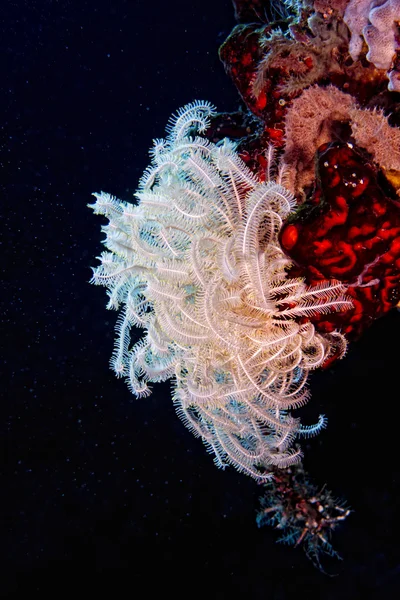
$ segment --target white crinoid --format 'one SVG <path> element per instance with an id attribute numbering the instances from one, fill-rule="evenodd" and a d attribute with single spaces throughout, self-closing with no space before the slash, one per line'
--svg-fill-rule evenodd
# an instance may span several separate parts
<path id="1" fill-rule="evenodd" d="M 179 415 L 194 434 L 201 437 L 221 468 L 229 464 L 259 480 L 269 478 L 271 466 L 288 466 L 301 458 L 301 450 L 292 444 L 297 436 L 314 434 L 324 426 L 325 418 L 321 415 L 316 426 L 303 426 L 289 412 L 307 402 L 306 382 L 309 371 L 321 365 L 333 350 L 345 352 L 346 342 L 339 332 L 321 336 L 307 318 L 317 313 L 348 309 L 351 305 L 340 282 L 332 281 L 310 289 L 302 280 L 288 276 L 291 263 L 279 245 L 278 236 L 282 223 L 294 207 L 294 198 L 282 184 L 284 175 L 281 169 L 276 180 L 260 183 L 240 158 L 230 140 L 215 144 L 198 135 L 207 129 L 214 110 L 210 103 L 197 101 L 182 108 L 168 125 L 166 139 L 155 141 L 151 164 L 142 177 L 134 204 L 119 201 L 107 194 L 97 194 L 92 209 L 110 220 L 104 228 L 107 251 L 100 256 L 101 264 L 94 271 L 92 282 L 108 288 L 109 308 L 122 308 L 117 324 L 117 338 L 111 364 L 118 376 L 124 376 L 135 396 L 144 397 L 151 393 L 147 383 L 173 379 L 173 400 Z M 137 343 L 131 344 L 131 326 L 144 328 L 144 337 Z"/>

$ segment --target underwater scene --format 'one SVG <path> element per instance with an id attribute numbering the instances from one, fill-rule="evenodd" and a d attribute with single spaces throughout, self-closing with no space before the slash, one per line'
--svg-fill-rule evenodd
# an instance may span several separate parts
<path id="1" fill-rule="evenodd" d="M 55 595 L 58 586 L 121 598 L 127 588 L 136 597 L 187 594 L 200 574 L 210 599 L 226 595 L 283 599 L 306 593 L 316 598 L 398 598 L 400 591 L 397 442 L 397 339 L 400 329 L 400 0 L 250 0 L 154 3 L 119 0 L 111 6 L 89 2 L 39 0 L 35 3 L 5 2 L 3 12 L 3 124 L 1 149 L 4 243 L 3 343 L 2 461 L 5 577 L 1 598 L 20 598 L 22 594 Z"/>

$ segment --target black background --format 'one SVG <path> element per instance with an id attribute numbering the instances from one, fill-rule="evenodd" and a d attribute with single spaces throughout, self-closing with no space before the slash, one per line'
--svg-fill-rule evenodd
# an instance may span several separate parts
<path id="1" fill-rule="evenodd" d="M 321 485 L 325 483 L 340 497 L 345 497 L 354 511 L 332 541 L 344 560 L 332 566 L 337 577 L 327 577 L 315 569 L 300 550 L 275 544 L 276 531 L 256 528 L 255 518 L 260 488 L 250 479 L 231 470 L 218 471 L 201 443 L 188 432 L 174 413 L 167 384 L 156 386 L 150 399 L 136 400 L 108 368 L 117 313 L 105 311 L 106 291 L 87 284 L 101 249 L 100 219 L 87 208 L 92 192 L 103 190 L 130 201 L 147 160 L 152 138 L 161 137 L 171 112 L 194 99 L 208 99 L 221 110 L 235 110 L 240 100 L 218 59 L 217 50 L 234 25 L 233 10 L 228 0 L 150 2 L 146 0 L 84 1 L 3 1 L 0 6 L 1 39 L 0 106 L 1 143 L 0 182 L 1 272 L 3 280 L 1 299 L 1 494 L 2 516 L 0 597 L 48 598 L 67 595 L 153 598 L 157 595 L 280 600 L 300 596 L 328 598 L 398 598 L 400 581 L 398 432 L 400 315 L 396 311 L 373 326 L 360 343 L 353 344 L 346 358 L 329 371 L 312 375 L 313 399 L 302 412 L 305 424 L 313 422 L 321 411 L 329 417 L 329 427 L 316 439 L 304 443 L 307 468 Z"/>

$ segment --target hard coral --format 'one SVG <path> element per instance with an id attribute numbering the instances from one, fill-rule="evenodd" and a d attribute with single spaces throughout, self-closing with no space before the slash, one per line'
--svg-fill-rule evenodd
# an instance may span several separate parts
<path id="1" fill-rule="evenodd" d="M 359 107 L 354 97 L 341 91 L 334 86 L 321 87 L 316 85 L 308 88 L 301 96 L 293 101 L 287 112 L 285 122 L 286 141 L 283 159 L 288 167 L 287 187 L 301 199 L 304 195 L 304 191 L 315 182 L 315 153 L 322 144 L 338 140 L 354 142 L 369 153 L 376 166 L 384 171 L 384 173 L 391 181 L 396 173 L 400 176 L 400 128 L 390 126 L 382 110 L 368 110 Z"/>
<path id="2" fill-rule="evenodd" d="M 368 51 L 366 55 L 367 60 L 374 64 L 376 68 L 387 72 L 389 79 L 389 91 L 400 91 L 400 84 L 396 68 L 395 75 L 391 75 L 395 56 L 400 47 L 398 36 L 398 23 L 400 19 L 400 0 L 350 0 L 345 12 L 344 19 L 351 33 L 349 48 L 350 54 L 354 60 L 358 60 L 363 50 L 364 40 L 368 47 Z"/>
<path id="3" fill-rule="evenodd" d="M 351 37 L 349 45 L 349 52 L 354 61 L 358 59 L 361 53 L 363 46 L 363 41 L 362 36 L 364 27 L 368 24 L 368 17 L 371 0 L 350 0 L 344 14 L 344 21 L 347 25 L 351 33 Z"/>
<path id="4" fill-rule="evenodd" d="M 334 143 L 321 146 L 317 154 L 317 173 L 316 186 L 312 195 L 301 207 L 295 216 L 290 218 L 284 226 L 280 235 L 281 244 L 295 263 L 294 275 L 306 273 L 306 281 L 313 284 L 334 277 L 346 284 L 354 305 L 353 309 L 339 315 L 324 315 L 311 319 L 320 331 L 328 332 L 340 328 L 349 339 L 359 336 L 371 323 L 396 305 L 400 296 L 400 217 L 399 204 L 387 197 L 379 182 L 374 166 L 366 161 L 361 150 L 348 144 Z"/>
<path id="5" fill-rule="evenodd" d="M 287 112 L 285 123 L 286 141 L 283 159 L 287 165 L 289 174 L 287 186 L 300 198 L 304 193 L 304 189 L 313 184 L 315 177 L 315 153 L 321 145 L 336 138 L 334 130 L 338 123 L 349 121 L 349 111 L 356 103 L 352 96 L 341 91 L 332 85 L 325 88 L 316 85 L 305 90 L 301 96 L 293 101 Z"/>
<path id="6" fill-rule="evenodd" d="M 329 14 L 336 13 L 342 16 L 344 12 L 348 3 L 348 0 L 314 0 L 314 7 L 317 12 L 324 14 Z"/>
<path id="7" fill-rule="evenodd" d="M 355 107 L 350 109 L 350 113 L 352 133 L 358 145 L 367 150 L 372 156 L 374 160 L 380 167 L 386 171 L 400 171 L 400 128 L 396 127 L 391 127 L 388 122 L 388 118 L 380 110 L 363 110 Z"/>

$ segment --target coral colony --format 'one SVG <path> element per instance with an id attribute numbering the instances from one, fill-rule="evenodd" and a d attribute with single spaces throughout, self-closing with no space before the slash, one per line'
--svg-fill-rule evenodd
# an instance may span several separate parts
<path id="1" fill-rule="evenodd" d="M 238 113 L 219 113 L 206 101 L 195 101 L 180 109 L 169 121 L 165 139 L 154 140 L 150 164 L 140 182 L 134 203 L 120 201 L 105 193 L 97 194 L 93 210 L 109 219 L 100 266 L 94 270 L 93 283 L 108 287 L 108 308 L 120 309 L 112 367 L 139 399 L 151 394 L 150 384 L 171 379 L 173 404 L 185 425 L 204 442 L 219 468 L 231 465 L 264 485 L 265 492 L 257 524 L 269 523 L 283 531 L 282 541 L 302 546 L 317 566 L 321 552 L 336 555 L 329 541 L 331 532 L 351 512 L 309 481 L 302 467 L 301 438 L 316 435 L 327 423 L 323 414 L 314 425 L 305 425 L 291 414 L 309 400 L 307 381 L 310 370 L 327 366 L 345 354 L 348 341 L 359 337 L 367 326 L 398 304 L 400 285 L 400 62 L 400 0 L 288 0 L 272 6 L 265 0 L 234 0 L 237 25 L 220 49 L 220 56 L 245 105 Z M 137 344 L 131 342 L 132 327 L 142 328 L 143 336 Z"/>

